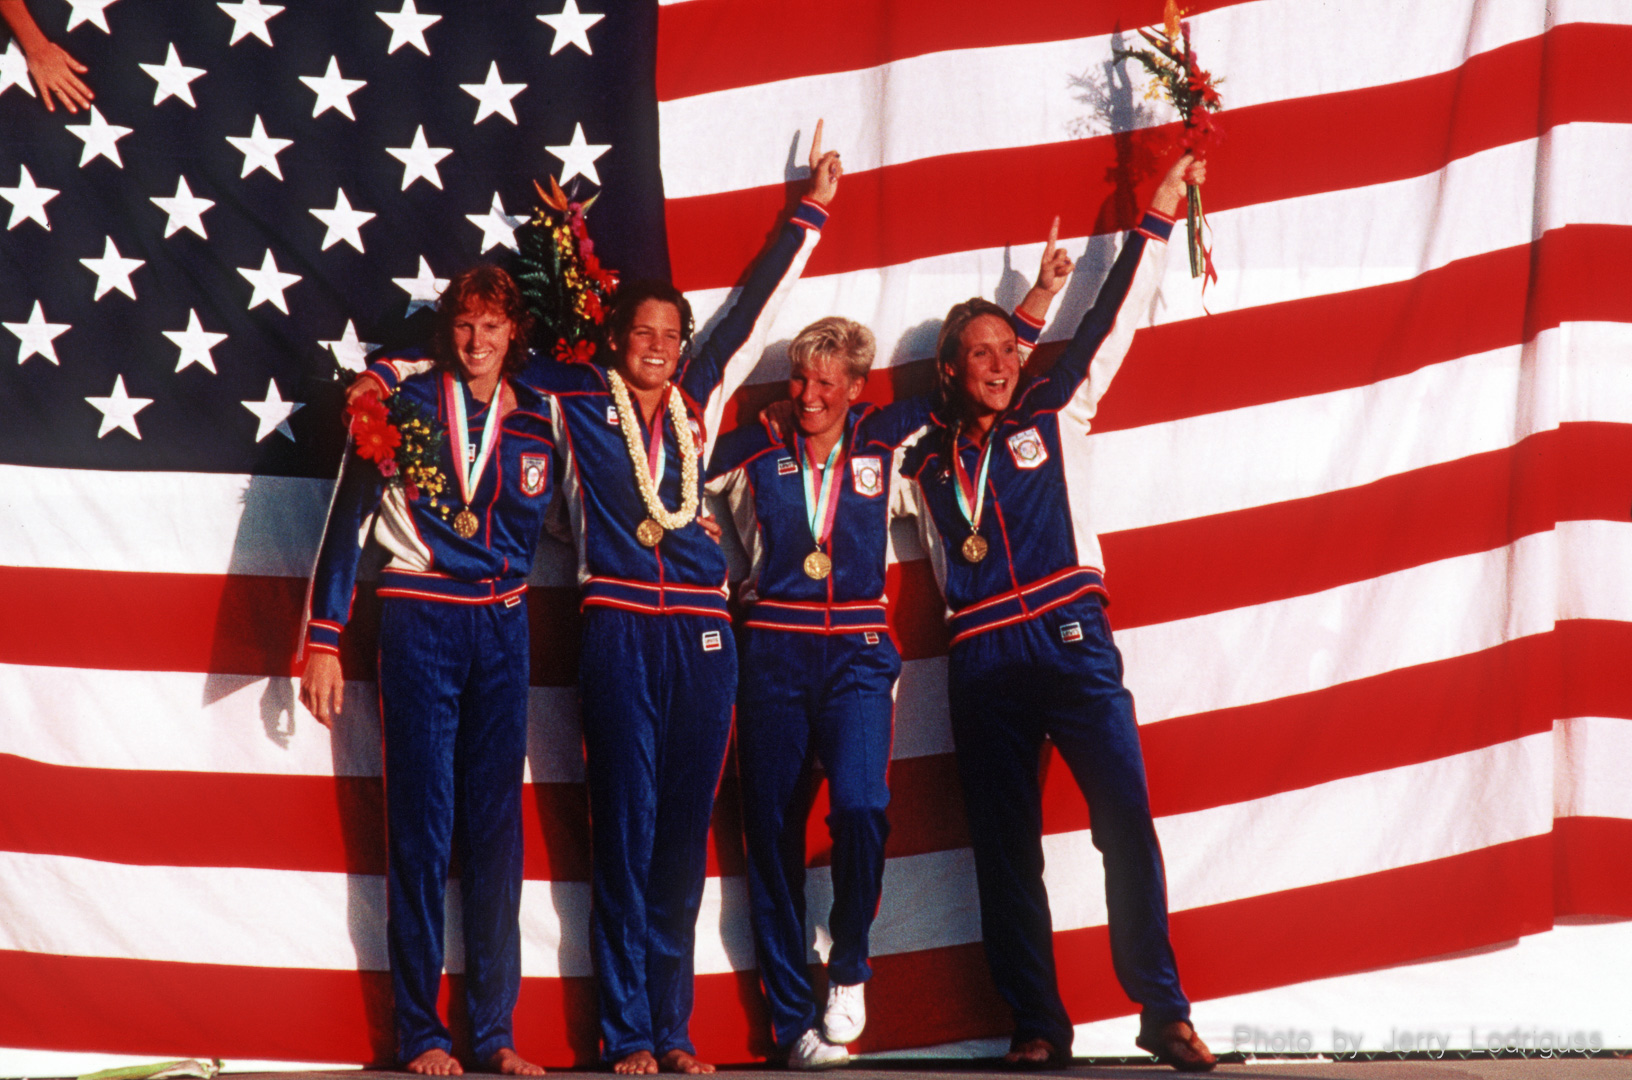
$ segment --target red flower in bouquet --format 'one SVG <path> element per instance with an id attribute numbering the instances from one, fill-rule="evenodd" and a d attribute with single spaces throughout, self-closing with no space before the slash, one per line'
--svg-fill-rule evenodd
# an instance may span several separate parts
<path id="1" fill-rule="evenodd" d="M 374 462 L 383 468 L 385 463 L 391 460 L 402 440 L 400 431 L 390 423 L 385 405 L 376 398 L 364 396 L 348 408 L 349 428 L 360 457 Z"/>
<path id="2" fill-rule="evenodd" d="M 1184 147 L 1202 157 L 1222 135 L 1210 114 L 1223 108 L 1217 85 L 1220 80 L 1199 66 L 1192 44 L 1189 24 L 1183 21 L 1177 0 L 1166 0 L 1162 27 L 1156 30 L 1137 29 L 1150 49 L 1115 49 L 1112 56 L 1119 61 L 1130 59 L 1138 61 L 1152 78 L 1148 96 L 1165 97 L 1178 112 L 1184 128 Z M 1206 225 L 1198 187 L 1188 184 L 1186 217 L 1191 276 L 1204 278 L 1203 291 L 1207 280 L 1217 280 L 1209 249 L 1201 238 Z"/>
<path id="3" fill-rule="evenodd" d="M 569 363 L 590 363 L 596 351 L 595 343 L 586 339 L 581 340 L 570 346 L 564 338 L 557 341 L 555 352 L 556 359 Z"/>

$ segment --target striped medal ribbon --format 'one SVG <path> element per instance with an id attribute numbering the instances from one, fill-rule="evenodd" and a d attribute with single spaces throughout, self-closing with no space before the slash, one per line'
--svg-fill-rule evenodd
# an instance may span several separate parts
<path id="1" fill-rule="evenodd" d="M 496 445 L 500 427 L 496 406 L 503 385 L 496 389 L 482 437 L 481 449 L 472 456 L 464 390 L 450 371 L 444 374 L 444 392 L 450 404 L 449 411 L 455 446 L 453 454 L 455 474 L 464 506 L 453 518 L 453 529 L 464 540 L 473 537 L 478 529 L 478 519 L 470 508 L 479 479 Z"/>
<path id="2" fill-rule="evenodd" d="M 981 562 L 989 552 L 988 541 L 978 533 L 982 516 L 990 461 L 995 436 L 989 432 L 980 459 L 977 478 L 972 485 L 962 462 L 961 454 L 954 444 L 952 455 L 955 483 L 954 487 L 958 508 L 970 526 L 970 534 L 961 544 L 960 550 L 965 560 L 972 564 Z"/>
<path id="3" fill-rule="evenodd" d="M 804 442 L 800 455 L 802 484 L 808 526 L 817 549 L 807 555 L 803 564 L 804 573 L 813 580 L 823 580 L 830 575 L 833 566 L 831 556 L 822 549 L 828 541 L 835 517 L 838 498 L 838 476 L 842 469 L 838 464 L 845 446 L 846 438 L 842 434 L 819 471 L 810 455 L 808 441 Z"/>

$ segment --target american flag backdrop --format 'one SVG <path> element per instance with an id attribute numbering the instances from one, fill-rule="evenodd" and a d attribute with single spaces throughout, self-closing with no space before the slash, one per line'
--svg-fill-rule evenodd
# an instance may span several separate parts
<path id="1" fill-rule="evenodd" d="M 370 348 L 420 341 L 439 282 L 479 259 L 502 259 L 546 175 L 599 199 L 589 219 L 602 259 L 630 275 L 671 272 L 708 323 L 798 187 L 815 119 L 847 165 L 832 220 L 771 338 L 836 312 L 877 332 L 876 401 L 923 389 L 939 316 L 971 294 L 1018 302 L 1056 212 L 1079 268 L 1044 341 L 1068 336 L 1172 148 L 1174 117 L 1111 52 L 1161 16 L 1161 0 L 825 0 L 247 2 L 31 0 L 42 29 L 90 67 L 94 111 L 45 113 L 14 44 L 0 59 L 0 1000 L 0 1072 L 33 1050 L 341 1062 L 389 1057 L 380 768 L 368 590 L 346 639 L 347 711 L 331 737 L 295 703 L 300 612 L 340 447 L 340 384 Z M 1205 192 L 1220 280 L 1203 295 L 1175 249 L 1160 305 L 1100 407 L 1088 476 L 1163 842 L 1180 970 L 1214 1049 L 1230 1049 L 1231 1024 L 1294 1015 L 1300 987 L 1338 987 L 1316 1029 L 1388 1014 L 1389 966 L 1480 949 L 1477 983 L 1446 980 L 1440 1018 L 1463 1044 L 1511 1013 L 1535 977 L 1487 948 L 1525 936 L 1567 968 L 1631 947 L 1632 814 L 1632 94 L 1632 7 L 1622 0 L 1195 0 L 1188 15 L 1201 63 L 1223 77 L 1224 132 Z M 890 843 L 864 1051 L 1000 1037 L 1005 1020 L 983 968 L 974 884 L 946 718 L 940 600 L 920 551 L 898 531 L 891 617 L 906 663 L 898 695 Z M 520 1050 L 551 1065 L 594 1058 L 585 808 L 574 690 L 576 617 L 568 551 L 550 546 L 536 570 Z M 722 787 L 699 937 L 695 1036 L 705 1056 L 742 1061 L 765 1051 L 731 779 Z M 1045 760 L 1048 876 L 1066 1004 L 1089 1027 L 1132 1013 L 1110 971 L 1100 873 L 1075 785 Z M 824 805 L 811 811 L 811 911 L 826 911 Z M 774 346 L 739 399 L 739 413 L 774 395 L 787 362 Z M 1577 1027 L 1628 1013 L 1626 991 Z M 454 895 L 448 966 L 461 970 Z"/>

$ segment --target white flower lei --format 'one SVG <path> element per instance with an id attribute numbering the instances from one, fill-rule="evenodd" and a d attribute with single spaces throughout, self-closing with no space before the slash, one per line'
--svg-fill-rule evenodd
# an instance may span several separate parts
<path id="1" fill-rule="evenodd" d="M 624 380 L 616 370 L 608 369 L 607 374 L 618 415 L 620 427 L 635 474 L 638 490 L 649 516 L 668 531 L 680 529 L 696 518 L 699 505 L 699 452 L 692 434 L 683 395 L 671 387 L 668 394 L 668 411 L 675 429 L 682 459 L 682 502 L 677 510 L 669 511 L 662 504 L 644 447 L 641 443 L 637 414 Z"/>

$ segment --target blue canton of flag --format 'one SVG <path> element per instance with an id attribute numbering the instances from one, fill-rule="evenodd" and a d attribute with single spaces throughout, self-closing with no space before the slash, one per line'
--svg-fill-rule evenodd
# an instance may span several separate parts
<path id="1" fill-rule="evenodd" d="M 598 255 L 625 276 L 668 276 L 654 96 L 656 4 L 621 1 L 604 15 L 567 0 L 481 4 L 436 0 L 380 0 L 359 4 L 112 0 L 31 0 L 41 28 L 87 66 L 96 101 L 90 111 L 47 113 L 34 96 L 13 43 L 0 73 L 0 375 L 0 463 L 38 466 L 333 476 L 341 444 L 339 376 L 361 368 L 368 349 L 424 342 L 437 295 L 451 275 L 482 260 L 506 262 L 537 199 L 532 183 L 554 175 L 577 198 L 604 192 L 591 215 Z"/>

